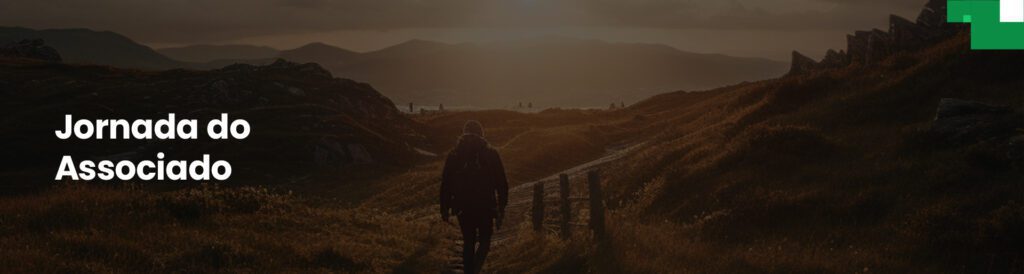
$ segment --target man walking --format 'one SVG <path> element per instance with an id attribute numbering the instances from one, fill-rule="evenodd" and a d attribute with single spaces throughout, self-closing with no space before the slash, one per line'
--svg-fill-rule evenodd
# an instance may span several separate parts
<path id="1" fill-rule="evenodd" d="M 449 154 L 442 172 L 442 180 L 440 194 L 440 208 L 443 221 L 448 222 L 451 214 L 457 216 L 463 239 L 463 263 L 465 273 L 479 273 L 489 250 L 493 227 L 501 228 L 505 210 L 508 200 L 508 186 L 504 168 L 499 155 L 495 149 L 490 146 L 484 138 L 482 125 L 476 121 L 469 121 L 464 126 L 463 133 L 456 146 Z"/>

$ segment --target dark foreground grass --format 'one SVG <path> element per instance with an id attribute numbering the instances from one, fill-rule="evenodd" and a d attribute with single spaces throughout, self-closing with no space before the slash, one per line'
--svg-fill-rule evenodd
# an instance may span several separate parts
<path id="1" fill-rule="evenodd" d="M 65 185 L 42 194 L 0 199 L 0 266 L 7 273 L 74 272 L 311 272 L 435 272 L 440 269 L 442 243 L 438 239 L 447 228 L 420 220 L 414 212 L 394 214 L 363 208 L 336 208 L 327 203 L 313 201 L 290 195 L 273 193 L 263 188 L 223 188 L 208 186 L 171 192 L 155 193 L 134 190 L 129 187 L 104 187 L 80 185 Z"/>

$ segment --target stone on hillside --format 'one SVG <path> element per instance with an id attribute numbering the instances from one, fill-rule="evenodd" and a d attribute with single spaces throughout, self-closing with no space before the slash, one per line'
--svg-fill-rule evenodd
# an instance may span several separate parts
<path id="1" fill-rule="evenodd" d="M 792 57 L 791 68 L 789 72 L 790 75 L 794 75 L 803 74 L 811 71 L 815 69 L 818 65 L 818 63 L 812 59 L 796 51 L 792 51 Z"/>
<path id="2" fill-rule="evenodd" d="M 890 16 L 889 32 L 876 29 L 869 31 L 856 31 L 852 34 L 847 36 L 847 52 L 838 52 L 830 50 L 818 66 L 822 68 L 832 68 L 843 67 L 852 63 L 859 63 L 866 66 L 877 64 L 896 52 L 916 50 L 923 48 L 929 45 L 951 37 L 967 28 L 965 24 L 946 24 L 946 0 L 930 0 L 919 16 L 916 23 L 904 18 L 894 15 Z M 800 71 L 796 61 L 791 71 Z"/>
<path id="3" fill-rule="evenodd" d="M 931 132 L 949 141 L 960 143 L 965 143 L 981 141 L 997 137 L 1006 136 L 1012 133 L 1019 124 L 1014 122 L 1011 109 L 1004 107 L 994 106 L 978 102 L 947 98 L 942 98 L 938 106 L 935 119 L 931 127 Z"/>
<path id="4" fill-rule="evenodd" d="M 989 105 L 980 102 L 963 100 L 950 98 L 943 98 L 940 101 L 936 114 L 936 120 L 940 120 L 952 118 L 976 115 L 982 115 L 1001 114 L 1009 112 L 1009 108 Z"/>
<path id="5" fill-rule="evenodd" d="M 891 34 L 894 46 L 896 51 L 916 50 L 925 46 L 932 38 L 933 34 L 929 33 L 927 29 L 908 20 L 902 17 L 894 15 L 890 15 L 890 26 L 889 33 Z"/>
<path id="6" fill-rule="evenodd" d="M 947 25 L 947 8 L 946 4 L 947 0 L 930 0 L 925 6 L 925 7 L 919 15 L 916 23 L 926 28 L 937 29 L 941 28 Z"/>
<path id="7" fill-rule="evenodd" d="M 947 23 L 947 0 L 930 0 L 917 18 L 916 23 L 928 32 L 930 41 L 933 42 L 954 36 L 959 32 L 968 30 L 969 24 L 951 24 Z"/>
<path id="8" fill-rule="evenodd" d="M 869 46 L 869 40 L 870 32 L 864 31 L 855 31 L 854 35 L 847 35 L 847 51 L 851 62 L 855 62 L 864 63 L 866 58 Z"/>
<path id="9" fill-rule="evenodd" d="M 823 68 L 840 68 L 849 65 L 850 61 L 848 56 L 845 51 L 836 51 L 831 49 L 826 52 L 825 58 L 821 61 L 819 66 Z"/>
<path id="10" fill-rule="evenodd" d="M 0 57 L 9 57 L 34 59 L 52 62 L 61 62 L 62 59 L 58 52 L 53 48 L 46 45 L 42 39 L 20 40 L 22 41 L 7 44 L 0 47 Z"/>
<path id="11" fill-rule="evenodd" d="M 873 29 L 868 36 L 868 47 L 864 57 L 865 65 L 872 65 L 883 60 L 888 56 L 893 53 L 893 48 L 892 37 L 889 33 L 877 29 Z"/>

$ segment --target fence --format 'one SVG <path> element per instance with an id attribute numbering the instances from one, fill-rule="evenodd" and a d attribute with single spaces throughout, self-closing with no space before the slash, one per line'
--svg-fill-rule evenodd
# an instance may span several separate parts
<path id="1" fill-rule="evenodd" d="M 595 237 L 603 237 L 605 230 L 605 209 L 604 200 L 601 188 L 600 175 L 597 170 L 587 172 L 587 188 L 588 196 L 573 196 L 568 174 L 560 174 L 559 177 L 557 227 L 561 237 L 566 239 L 570 237 L 574 226 L 588 226 L 593 232 Z M 534 187 L 532 218 L 533 228 L 537 231 L 545 230 L 546 211 L 544 187 L 543 182 L 538 182 Z M 573 222 L 574 201 L 580 207 L 578 211 L 584 213 L 583 206 L 587 207 L 587 222 Z M 583 215 L 578 217 L 582 219 Z"/>

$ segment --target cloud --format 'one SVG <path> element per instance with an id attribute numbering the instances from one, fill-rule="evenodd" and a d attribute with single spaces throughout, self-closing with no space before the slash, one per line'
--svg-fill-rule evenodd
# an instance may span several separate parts
<path id="1" fill-rule="evenodd" d="M 924 0 L 733 0 L 729 1 L 665 0 L 145 0 L 0 0 L 0 24 L 42 28 L 84 27 L 121 32 L 143 41 L 166 43 L 186 43 L 192 41 L 228 40 L 255 36 L 310 33 L 343 30 L 386 30 L 420 28 L 495 28 L 596 27 L 621 28 L 783 30 L 852 29 L 878 24 L 889 12 L 912 13 L 923 5 Z"/>

